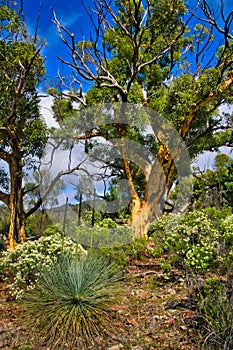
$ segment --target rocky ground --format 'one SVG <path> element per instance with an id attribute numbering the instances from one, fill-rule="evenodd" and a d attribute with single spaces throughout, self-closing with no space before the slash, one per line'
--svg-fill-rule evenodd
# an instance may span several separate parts
<path id="1" fill-rule="evenodd" d="M 146 258 L 142 261 L 132 260 L 125 270 L 126 279 L 124 283 L 124 287 L 125 293 L 120 302 L 113 306 L 114 317 L 111 321 L 115 330 L 111 335 L 96 339 L 96 343 L 86 349 L 118 350 L 122 349 L 145 350 L 160 350 L 177 349 L 194 350 L 201 349 L 201 340 L 197 333 L 198 318 L 194 300 L 190 298 L 189 290 L 182 274 L 181 270 L 172 270 L 168 276 L 160 267 L 159 259 Z M 11 299 L 6 285 L 1 282 L 0 305 L 0 349 L 44 350 L 49 348 L 35 340 L 31 339 L 20 324 L 19 316 L 20 310 L 15 301 Z"/>

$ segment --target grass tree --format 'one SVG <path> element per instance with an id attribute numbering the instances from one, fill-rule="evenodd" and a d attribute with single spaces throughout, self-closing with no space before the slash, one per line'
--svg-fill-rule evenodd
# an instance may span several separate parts
<path id="1" fill-rule="evenodd" d="M 121 277 L 114 263 L 110 263 L 108 259 L 92 251 L 88 254 L 75 259 L 69 255 L 65 255 L 51 268 L 47 272 L 43 272 L 39 280 L 34 289 L 27 292 L 22 302 L 23 308 L 26 312 L 25 322 L 28 327 L 33 328 L 35 334 L 39 335 L 46 340 L 48 345 L 55 349 L 56 345 L 60 348 L 65 345 L 71 348 L 92 342 L 94 338 L 111 327 L 111 316 L 110 307 L 116 300 L 119 290 L 119 282 Z"/>

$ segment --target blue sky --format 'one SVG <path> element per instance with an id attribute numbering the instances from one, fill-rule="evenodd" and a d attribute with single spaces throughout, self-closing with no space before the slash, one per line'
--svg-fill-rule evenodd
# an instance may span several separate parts
<path id="1" fill-rule="evenodd" d="M 34 35 L 39 8 L 40 8 L 40 17 L 38 29 L 39 35 L 41 38 L 45 38 L 47 45 L 42 49 L 42 54 L 46 59 L 45 63 L 46 67 L 47 76 L 52 78 L 57 75 L 57 71 L 60 65 L 60 64 L 56 56 L 63 55 L 65 48 L 58 35 L 55 25 L 52 21 L 53 17 L 52 10 L 53 7 L 59 20 L 68 28 L 76 32 L 79 27 L 84 32 L 89 31 L 89 25 L 85 11 L 82 6 L 80 0 L 69 0 L 65 1 L 61 0 L 24 0 L 24 10 L 30 34 Z M 85 0 L 85 6 L 87 6 L 93 2 L 90 0 Z M 41 9 L 40 7 L 41 2 Z"/>

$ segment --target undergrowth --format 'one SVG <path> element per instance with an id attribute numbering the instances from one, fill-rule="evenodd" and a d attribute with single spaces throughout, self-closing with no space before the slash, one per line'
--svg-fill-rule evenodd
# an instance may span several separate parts
<path id="1" fill-rule="evenodd" d="M 42 338 L 46 340 L 46 344 L 53 349 L 57 347 L 60 349 L 65 346 L 71 349 L 93 342 L 96 337 L 104 332 L 108 331 L 111 325 L 110 318 L 110 305 L 114 303 L 118 297 L 120 289 L 119 284 L 122 277 L 114 263 L 109 263 L 109 260 L 98 254 L 92 252 L 85 256 L 81 256 L 78 260 L 67 254 L 61 256 L 59 260 L 49 270 L 42 273 L 36 284 L 34 289 L 27 291 L 21 303 L 25 315 L 24 322 L 27 329 L 30 329 Z"/>

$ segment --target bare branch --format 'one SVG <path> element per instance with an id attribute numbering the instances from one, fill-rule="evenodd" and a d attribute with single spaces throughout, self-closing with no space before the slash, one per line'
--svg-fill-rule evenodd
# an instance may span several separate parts
<path id="1" fill-rule="evenodd" d="M 51 182 L 47 190 L 45 191 L 44 195 L 42 195 L 33 207 L 26 213 L 26 217 L 28 217 L 38 210 L 44 201 L 51 192 L 52 191 L 54 187 L 61 178 L 62 177 L 66 175 L 69 175 L 75 172 L 76 171 L 81 169 L 81 165 L 86 161 L 86 157 L 84 160 L 79 163 L 79 164 L 72 168 L 68 169 L 64 171 L 60 171 L 54 178 Z"/>
<path id="2" fill-rule="evenodd" d="M 9 196 L 10 198 L 9 194 L 6 193 L 0 190 L 0 201 L 1 201 L 8 206 L 9 204 L 9 198 L 10 200 Z"/>
<path id="3" fill-rule="evenodd" d="M 216 18 L 214 18 L 213 14 L 206 0 L 198 0 L 198 3 L 202 11 L 205 16 L 204 18 L 199 16 L 194 12 L 192 12 L 195 17 L 199 20 L 201 21 L 209 24 L 216 28 L 219 33 L 223 34 L 226 40 L 230 39 L 232 40 L 233 39 L 233 35 L 229 32 L 231 21 L 232 23 L 233 11 L 233 10 L 231 11 L 226 20 L 223 14 L 223 2 L 221 8 L 221 13 L 222 17 L 224 20 L 224 28 L 221 28 L 219 24 L 217 22 Z"/>

